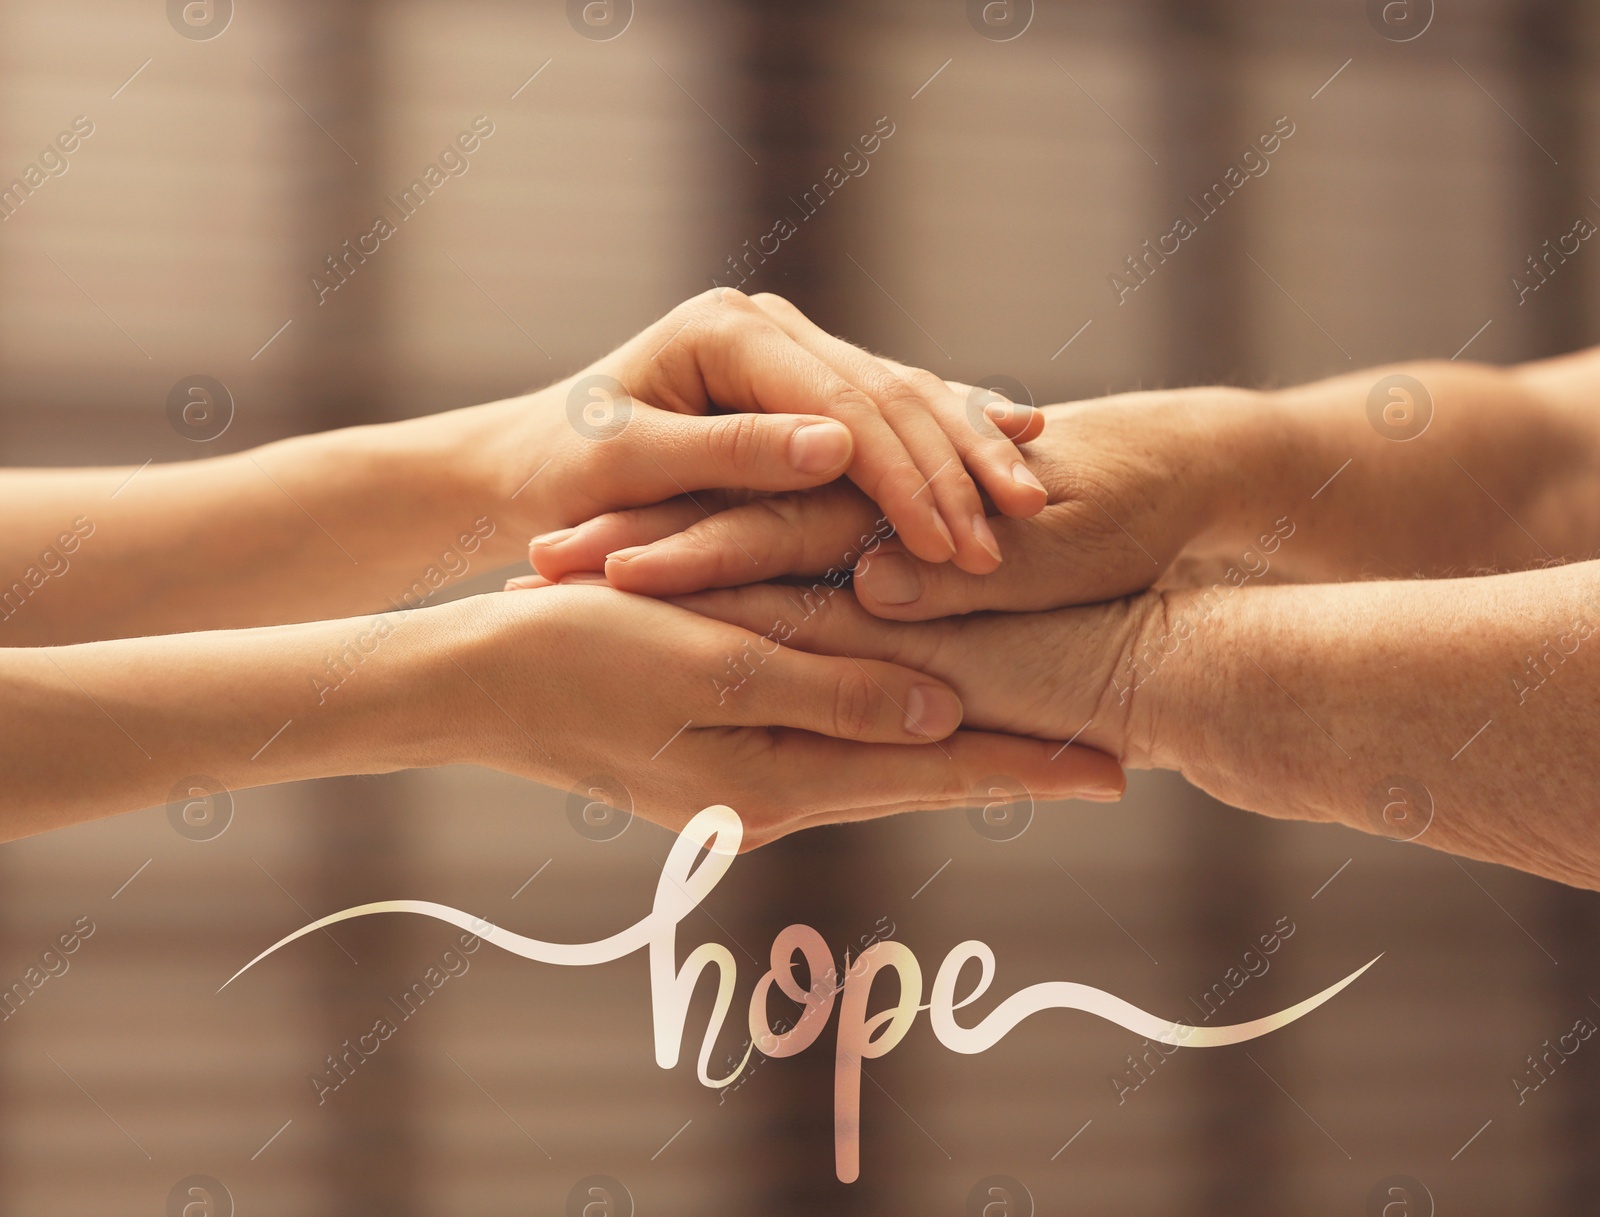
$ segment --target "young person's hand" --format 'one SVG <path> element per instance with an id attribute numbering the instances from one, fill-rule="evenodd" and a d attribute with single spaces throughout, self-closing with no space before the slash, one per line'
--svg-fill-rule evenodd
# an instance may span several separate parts
<path id="1" fill-rule="evenodd" d="M 569 586 L 476 596 L 438 606 L 334 621 L 117 640 L 51 648 L 0 648 L 0 840 L 167 802 L 200 788 L 210 794 L 290 781 L 461 763 L 481 764 L 568 790 L 626 791 L 627 809 L 677 830 L 703 806 L 725 802 L 740 811 L 752 846 L 808 825 L 991 799 L 985 777 L 1009 773 L 1039 795 L 1115 798 L 1124 781 L 1116 762 L 1096 751 L 961 729 L 962 701 L 943 680 L 882 659 L 811 654 L 664 602 L 595 587 Z"/>
<path id="2" fill-rule="evenodd" d="M 945 681 L 873 655 L 790 647 L 767 636 L 767 625 L 726 624 L 673 605 L 596 586 L 562 586 L 480 597 L 447 607 L 469 622 L 468 641 L 452 652 L 462 674 L 453 708 L 467 728 L 467 759 L 567 789 L 597 773 L 621 782 L 642 814 L 675 830 L 708 803 L 728 803 L 745 818 L 747 847 L 762 844 L 801 827 L 992 799 L 983 779 L 998 773 L 1011 775 L 1037 797 L 1117 798 L 1125 780 L 1113 759 L 1087 748 L 959 729 L 963 702 Z"/>
<path id="3" fill-rule="evenodd" d="M 950 562 L 973 572 L 994 570 L 1001 562 L 982 496 L 1007 516 L 1024 517 L 1041 511 L 1047 498 L 1008 435 L 1029 436 L 1041 425 L 1033 410 L 996 399 L 979 409 L 933 374 L 875 357 L 822 331 L 780 297 L 718 289 L 689 301 L 583 372 L 536 394 L 483 408 L 507 434 L 486 443 L 500 471 L 494 479 L 527 503 L 523 522 L 544 531 L 569 527 L 612 509 L 644 505 L 712 488 L 781 492 L 825 483 L 843 474 L 879 503 L 909 552 L 930 563 Z"/>

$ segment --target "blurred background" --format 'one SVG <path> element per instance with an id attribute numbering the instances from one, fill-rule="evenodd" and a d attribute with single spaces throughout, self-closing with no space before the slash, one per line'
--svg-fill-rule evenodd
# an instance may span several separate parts
<path id="1" fill-rule="evenodd" d="M 1572 0 L 1246 0 L 768 3 L 293 0 L 256 4 L 3 0 L 0 20 L 0 452 L 12 466 L 189 460 L 294 433 L 487 401 L 568 375 L 713 280 L 787 294 L 832 331 L 959 379 L 1013 378 L 1040 403 L 1143 387 L 1223 381 L 1263 387 L 1416 356 L 1513 361 L 1594 342 L 1600 253 L 1581 251 L 1522 305 L 1511 278 L 1596 204 L 1595 12 Z M 535 937 L 594 939 L 644 914 L 671 838 L 640 820 L 609 841 L 575 829 L 567 794 L 470 769 L 242 791 L 190 824 L 161 807 L 0 849 L 0 990 L 22 980 L 63 933 L 83 936 L 69 963 L 0 1015 L 0 1212 L 7 1214 L 811 1214 L 1441 1214 L 1594 1211 L 1600 1046 L 1570 1056 L 1521 1101 L 1514 1081 L 1596 1005 L 1596 896 L 1342 829 L 1269 822 L 1220 806 L 1170 775 L 1137 774 L 1122 805 L 1050 804 L 996 825 L 955 810 L 803 835 L 741 859 L 680 940 L 727 942 L 740 962 L 739 1009 L 779 928 L 805 921 L 842 951 L 891 926 L 928 969 L 966 937 L 994 945 L 1000 994 L 1049 978 L 1092 983 L 1169 1018 L 1247 1020 L 1295 1003 L 1382 953 L 1381 963 L 1329 1007 L 1265 1040 L 1147 1062 L 1139 1038 L 1083 1015 L 1047 1014 L 976 1058 L 942 1049 L 924 1021 L 863 1082 L 862 1179 L 847 1187 L 832 1176 L 832 1030 L 801 1058 L 765 1062 L 732 1094 L 654 1067 L 644 959 L 569 973 L 483 949 L 403 1021 L 391 1001 L 438 967 L 457 933 L 413 917 L 368 918 L 301 941 L 217 994 L 246 959 L 311 918 L 363 901 L 407 897 L 461 906 Z M 315 277 L 481 115 L 494 126 L 470 162 L 320 303 Z M 1274 127 L 1292 133 L 1201 230 L 1129 291 L 1127 267 Z M 235 402 L 230 426 L 210 440 L 168 423 L 168 392 L 195 374 L 219 379 Z M 387 1014 L 399 1030 L 320 1103 L 329 1058 Z M 19 194 L 13 183 L 80 117 L 93 125 L 61 170 Z M 770 257 L 750 254 L 782 218 L 797 229 Z"/>

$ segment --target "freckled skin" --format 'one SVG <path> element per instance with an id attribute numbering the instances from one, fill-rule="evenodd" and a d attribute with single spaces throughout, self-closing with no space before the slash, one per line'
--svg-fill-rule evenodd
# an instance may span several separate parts
<path id="1" fill-rule="evenodd" d="M 795 645 L 895 657 L 939 675 L 962 695 L 970 722 L 1017 733 L 1077 738 L 1136 767 L 1174 768 L 1222 800 L 1275 817 L 1335 822 L 1395 837 L 1395 791 L 1410 792 L 1418 844 L 1513 866 L 1577 886 L 1600 888 L 1600 833 L 1591 810 L 1600 764 L 1600 570 L 1600 434 L 1600 349 L 1512 369 L 1429 363 L 1377 369 L 1269 394 L 1210 389 L 1149 393 L 1045 408 L 1046 432 L 1026 447 L 1052 498 L 1040 516 L 996 527 L 1008 562 L 982 579 L 919 564 L 887 543 L 855 580 L 861 612 L 840 611 Z M 739 592 L 693 594 L 679 602 L 739 620 Z M 824 518 L 846 536 L 863 514 L 833 504 Z M 1373 395 L 1398 374 L 1422 389 L 1404 397 Z"/>

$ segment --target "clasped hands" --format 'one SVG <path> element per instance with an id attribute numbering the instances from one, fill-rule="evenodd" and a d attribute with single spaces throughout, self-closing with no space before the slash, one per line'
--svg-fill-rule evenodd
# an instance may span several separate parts
<path id="1" fill-rule="evenodd" d="M 756 845 L 807 825 L 991 800 L 1011 782 L 1038 798 L 1117 799 L 1125 782 L 1117 758 L 1142 753 L 1131 698 L 1119 695 L 1114 677 L 1153 607 L 1143 593 L 1199 532 L 1202 488 L 1156 459 L 1116 407 L 1084 418 L 1084 406 L 1038 410 L 871 355 L 827 334 L 782 298 L 717 292 L 687 303 L 607 359 L 534 398 L 547 414 L 560 406 L 577 435 L 554 450 L 584 468 L 529 551 L 536 574 L 511 580 L 497 610 L 537 638 L 551 689 L 571 691 L 535 714 L 530 774 L 561 785 L 604 774 L 624 784 L 640 812 L 676 828 L 706 802 L 734 804 Z M 692 436 L 666 414 L 701 415 L 717 410 Z M 606 426 L 587 426 L 580 415 L 592 397 Z M 619 384 L 628 398 L 615 403 L 596 384 Z"/>

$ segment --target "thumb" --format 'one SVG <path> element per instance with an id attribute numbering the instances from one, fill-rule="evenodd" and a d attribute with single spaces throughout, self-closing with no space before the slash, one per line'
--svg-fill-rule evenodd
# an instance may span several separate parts
<path id="1" fill-rule="evenodd" d="M 935 744 L 956 730 L 964 714 L 959 696 L 944 682 L 888 661 L 817 655 L 770 643 L 770 654 L 756 643 L 762 662 L 750 661 L 753 670 L 723 691 L 722 704 L 732 723 L 740 725 L 792 727 L 839 739 L 888 744 Z"/>
<path id="2" fill-rule="evenodd" d="M 600 496 L 617 507 L 650 504 L 692 491 L 719 488 L 778 492 L 810 488 L 842 475 L 853 459 L 854 443 L 844 424 L 812 416 L 735 413 L 704 416 L 681 414 L 635 404 L 631 418 L 611 439 L 603 460 L 596 462 L 597 477 L 604 487 Z"/>

